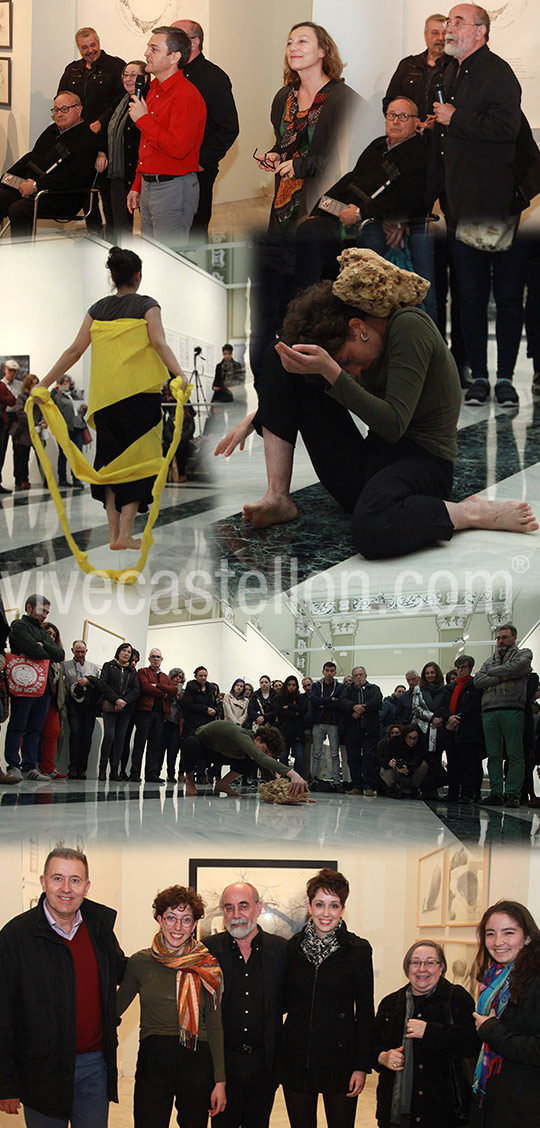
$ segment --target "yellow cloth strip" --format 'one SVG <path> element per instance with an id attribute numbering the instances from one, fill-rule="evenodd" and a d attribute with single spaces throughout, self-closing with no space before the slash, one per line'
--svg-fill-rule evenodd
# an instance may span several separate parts
<path id="1" fill-rule="evenodd" d="M 89 426 L 94 427 L 94 416 L 96 411 L 136 394 L 160 392 L 164 383 L 168 380 L 167 368 L 149 341 L 147 321 L 143 318 L 121 318 L 113 321 L 93 320 L 90 331 L 92 347 L 88 418 Z"/>
<path id="2" fill-rule="evenodd" d="M 96 472 L 69 437 L 67 426 L 63 416 L 52 400 L 48 389 L 42 388 L 34 389 L 28 398 L 25 408 L 28 418 L 31 439 L 42 467 L 69 547 L 79 567 L 83 572 L 107 577 L 118 583 L 133 584 L 144 569 L 153 540 L 152 529 L 159 513 L 160 501 L 171 461 L 181 436 L 184 408 L 193 388 L 191 384 L 182 392 L 182 377 L 176 377 L 169 386 L 176 401 L 175 423 L 173 437 L 165 458 L 155 459 L 115 472 L 110 469 L 124 460 L 125 452 L 111 463 Z M 63 451 L 75 475 L 82 480 L 103 485 L 117 483 L 157 475 L 152 492 L 153 499 L 143 534 L 139 559 L 133 567 L 128 569 L 96 569 L 88 559 L 88 554 L 79 549 L 70 531 L 64 505 L 52 469 L 51 464 L 34 423 L 33 409 L 37 402 L 49 429 Z M 142 440 L 138 440 L 129 450 L 133 451 Z M 159 428 L 154 428 L 147 435 L 151 435 Z"/>

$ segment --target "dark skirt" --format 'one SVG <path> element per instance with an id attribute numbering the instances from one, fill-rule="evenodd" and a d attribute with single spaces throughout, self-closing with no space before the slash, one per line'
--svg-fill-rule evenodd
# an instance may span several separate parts
<path id="1" fill-rule="evenodd" d="M 94 468 L 98 470 L 119 456 L 138 439 L 154 426 L 161 422 L 161 395 L 157 393 L 141 393 L 127 398 L 101 409 L 95 413 L 94 419 L 96 431 L 96 449 Z M 151 502 L 152 490 L 155 478 L 151 477 L 118 484 L 110 484 L 115 497 L 116 508 L 119 512 L 122 507 L 135 501 L 139 502 L 139 511 L 143 511 Z M 105 504 L 105 486 L 92 485 L 91 490 L 93 497 Z"/>

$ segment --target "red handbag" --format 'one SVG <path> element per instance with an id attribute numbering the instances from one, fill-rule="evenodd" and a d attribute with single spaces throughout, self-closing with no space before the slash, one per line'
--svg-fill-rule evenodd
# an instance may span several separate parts
<path id="1" fill-rule="evenodd" d="M 22 655 L 6 654 L 6 665 L 5 669 L 9 694 L 14 697 L 27 697 L 38 698 L 43 696 L 47 683 L 50 659 L 32 660 Z"/>

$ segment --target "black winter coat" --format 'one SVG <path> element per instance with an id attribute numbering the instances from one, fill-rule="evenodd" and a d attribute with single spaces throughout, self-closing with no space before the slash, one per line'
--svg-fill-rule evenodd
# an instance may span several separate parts
<path id="1" fill-rule="evenodd" d="M 218 719 L 223 719 L 223 710 L 213 686 L 207 681 L 204 692 L 196 679 L 188 681 L 182 701 L 182 709 L 184 717 L 183 738 L 192 735 L 202 725 Z M 209 716 L 207 711 L 209 707 L 216 709 L 216 716 Z"/>
<path id="2" fill-rule="evenodd" d="M 342 698 L 343 706 L 347 711 L 345 729 L 362 732 L 372 736 L 379 736 L 379 712 L 382 705 L 382 694 L 379 687 L 366 681 L 364 685 L 358 687 L 353 684 L 346 687 Z M 358 718 L 353 717 L 352 713 L 353 707 L 358 704 L 364 704 L 365 712 Z"/>
<path id="3" fill-rule="evenodd" d="M 280 697 L 275 702 L 274 722 L 282 735 L 287 745 L 290 746 L 295 741 L 304 739 L 305 723 L 307 712 L 306 698 L 300 693 L 297 697 L 286 701 Z"/>
<path id="4" fill-rule="evenodd" d="M 484 748 L 484 740 L 481 713 L 482 690 L 475 687 L 473 677 L 465 685 L 459 697 L 457 711 L 460 717 L 460 723 L 452 734 L 443 727 L 443 746 L 447 747 L 449 736 L 457 744 L 476 744 L 480 747 Z M 450 714 L 450 703 L 455 688 L 454 684 L 445 686 L 437 711 L 437 715 L 442 717 L 445 726 Z"/>
<path id="5" fill-rule="evenodd" d="M 133 712 L 134 705 L 140 694 L 140 685 L 137 671 L 131 667 L 122 667 L 114 658 L 103 665 L 100 678 L 89 678 L 102 695 L 102 699 L 114 704 L 118 698 L 125 699 L 128 712 Z"/>
<path id="6" fill-rule="evenodd" d="M 0 1099 L 19 1097 L 22 1103 L 49 1117 L 68 1118 L 72 1110 L 75 1061 L 76 1008 L 73 961 L 67 945 L 48 923 L 43 910 L 44 893 L 37 907 L 16 917 L 4 926 L 0 938 Z M 117 1043 L 116 988 L 124 973 L 126 959 L 114 935 L 115 910 L 85 899 L 80 910 L 90 934 L 97 959 L 103 1014 L 103 1053 L 107 1069 L 109 1099 L 117 1101 L 116 1047 Z"/>
<path id="7" fill-rule="evenodd" d="M 459 1122 L 456 1110 L 456 1095 L 451 1066 L 453 1060 L 456 1064 L 456 1073 L 460 1070 L 459 1059 L 478 1055 L 480 1046 L 473 1019 L 474 1001 L 466 990 L 441 978 L 433 994 L 428 996 L 415 996 L 414 1017 L 428 1022 L 422 1039 L 413 1039 L 414 1067 L 410 1122 L 420 1128 L 450 1128 Z M 377 1122 L 380 1128 L 389 1128 L 393 1088 L 395 1073 L 377 1063 L 381 1051 L 398 1048 L 403 1044 L 407 986 L 382 999 L 375 1020 L 375 1040 L 373 1064 L 380 1073 L 377 1091 Z"/>
<path id="8" fill-rule="evenodd" d="M 477 1106 L 477 1098 L 473 1099 L 473 1110 L 470 1121 L 470 1128 L 537 1128 L 540 1121 L 540 978 L 536 977 L 528 987 L 524 999 L 519 1005 L 509 1002 L 499 1019 L 490 1019 L 481 1026 L 481 1037 L 493 1051 L 503 1056 L 501 1071 L 488 1081 L 484 1106 L 480 1111 Z"/>
<path id="9" fill-rule="evenodd" d="M 284 994 L 284 1005 L 288 1012 L 284 1028 L 281 1073 L 282 1084 L 295 1091 L 321 1092 L 331 1094 L 347 1092 L 351 1075 L 355 1070 L 367 1072 L 371 1071 L 373 1032 L 373 980 L 371 947 L 368 941 L 350 933 L 343 922 L 336 933 L 340 942 L 340 950 L 326 960 L 317 968 L 305 957 L 300 947 L 304 930 L 288 941 Z"/>

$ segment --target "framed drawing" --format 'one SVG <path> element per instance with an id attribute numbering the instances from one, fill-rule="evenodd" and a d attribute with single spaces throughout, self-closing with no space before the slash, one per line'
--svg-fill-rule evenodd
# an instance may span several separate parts
<path id="1" fill-rule="evenodd" d="M 457 842 L 454 846 L 447 848 L 447 881 L 445 899 L 445 924 L 449 926 L 462 926 L 478 924 L 487 905 L 487 884 L 489 872 L 489 854 L 487 850 L 469 850 L 467 846 Z"/>
<path id="2" fill-rule="evenodd" d="M 478 991 L 478 984 L 475 977 L 475 960 L 477 945 L 474 941 L 452 941 L 444 941 L 443 946 L 448 965 L 446 976 L 449 982 L 462 986 L 476 999 Z"/>
<path id="3" fill-rule="evenodd" d="M 121 643 L 126 641 L 126 637 L 89 620 L 84 620 L 83 639 L 88 648 L 88 659 L 96 664 L 101 668 L 104 662 L 112 659 L 116 650 Z"/>
<path id="4" fill-rule="evenodd" d="M 12 0 L 0 0 L 0 50 L 12 50 L 13 41 Z"/>
<path id="5" fill-rule="evenodd" d="M 220 907 L 221 893 L 226 886 L 235 882 L 248 882 L 256 887 L 263 904 L 260 920 L 266 931 L 289 938 L 303 927 L 307 914 L 306 881 L 323 867 L 337 870 L 337 861 L 303 860 L 211 859 L 189 859 L 189 884 L 201 895 L 206 907 L 204 919 L 200 922 L 198 935 L 201 940 L 206 936 L 223 930 L 223 920 Z"/>
<path id="6" fill-rule="evenodd" d="M 12 63 L 11 58 L 7 57 L 0 57 L 0 108 L 11 108 L 11 67 Z"/>
<path id="7" fill-rule="evenodd" d="M 445 851 L 443 847 L 419 858 L 418 865 L 417 923 L 419 928 L 443 926 L 443 907 L 445 864 Z"/>

